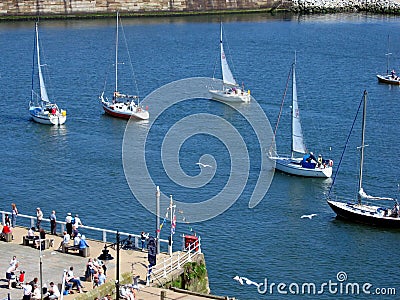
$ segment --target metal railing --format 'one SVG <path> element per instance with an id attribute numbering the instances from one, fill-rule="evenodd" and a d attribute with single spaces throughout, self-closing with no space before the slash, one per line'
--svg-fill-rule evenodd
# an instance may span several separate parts
<path id="1" fill-rule="evenodd" d="M 94 240 L 101 241 L 105 243 L 113 243 L 116 241 L 116 237 L 117 231 L 113 230 L 105 229 L 89 226 L 83 225 L 79 225 L 80 232 L 85 234 L 86 238 Z M 22 214 L 18 214 L 17 219 L 18 227 L 25 227 L 27 228 L 36 227 L 36 217 L 31 216 Z M 128 238 L 130 235 L 134 240 L 135 248 L 139 248 L 140 242 L 140 235 L 124 232 L 119 232 L 120 236 Z M 57 221 L 57 226 L 62 229 L 57 231 L 61 233 L 66 229 L 66 222 L 62 221 Z M 6 223 L 5 222 L 5 216 L 7 213 L 10 217 L 12 213 L 5 211 L 0 211 L 2 218 L 2 224 Z M 48 223 L 50 229 L 50 219 L 43 218 L 41 223 Z M 168 247 L 168 240 L 160 239 L 159 242 L 164 244 Z M 112 236 L 112 238 L 108 238 L 108 234 Z"/>
<path id="2" fill-rule="evenodd" d="M 174 255 L 169 258 L 164 258 L 162 262 L 154 266 L 148 270 L 147 282 L 145 283 L 150 286 L 150 282 L 159 281 L 163 278 L 165 278 L 171 273 L 182 268 L 182 266 L 188 262 L 191 262 L 193 257 L 197 255 L 197 254 L 201 254 L 201 240 L 200 235 L 197 240 L 190 244 L 185 248 L 185 235 L 183 235 L 183 250 Z"/>

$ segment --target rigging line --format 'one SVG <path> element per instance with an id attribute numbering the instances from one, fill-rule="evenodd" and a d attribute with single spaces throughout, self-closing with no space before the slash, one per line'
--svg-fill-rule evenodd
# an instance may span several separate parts
<path id="1" fill-rule="evenodd" d="M 276 136 L 277 131 L 280 120 L 283 110 L 284 103 L 288 88 L 290 79 L 291 77 L 292 70 L 291 68 L 288 74 L 288 75 L 284 92 L 281 104 L 280 109 L 277 120 L 274 131 L 273 138 Z"/>
<path id="2" fill-rule="evenodd" d="M 271 153 L 275 139 L 276 139 L 276 135 L 278 127 L 283 110 L 284 103 L 288 88 L 291 76 L 292 70 L 292 68 L 291 68 L 288 74 L 288 75 L 284 92 L 281 103 L 280 108 L 280 109 L 275 127 L 273 136 L 272 137 L 272 143 L 270 147 L 270 153 Z M 277 152 L 275 149 L 275 153 L 277 154 Z"/>
<path id="3" fill-rule="evenodd" d="M 330 195 L 332 191 L 336 178 L 342 162 L 344 154 L 347 148 L 349 141 L 351 135 L 360 110 L 362 104 L 364 100 L 364 94 L 361 99 L 355 116 L 349 133 L 347 137 L 346 142 L 339 161 L 338 166 L 335 172 L 332 182 L 331 186 L 328 193 L 328 198 L 330 198 Z"/>
<path id="4" fill-rule="evenodd" d="M 33 101 L 34 91 L 34 82 L 35 70 L 35 66 L 36 48 L 36 26 L 35 28 L 34 43 L 32 59 L 32 66 L 31 83 L 31 101 Z M 37 24 L 34 25 L 37 26 Z"/>
<path id="5" fill-rule="evenodd" d="M 125 46 L 127 50 L 128 57 L 130 66 L 133 77 L 133 79 L 136 91 L 138 98 L 138 106 L 139 104 L 139 99 L 140 99 L 139 95 L 139 91 L 137 82 L 136 77 L 133 66 L 131 56 L 129 50 L 127 41 L 126 36 L 124 30 L 124 28 L 122 24 L 122 20 L 120 18 L 120 23 L 121 29 L 125 44 Z"/>

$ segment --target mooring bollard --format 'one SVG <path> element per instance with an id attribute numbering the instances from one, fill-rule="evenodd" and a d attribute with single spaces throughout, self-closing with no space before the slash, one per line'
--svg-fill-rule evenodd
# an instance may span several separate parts
<path id="1" fill-rule="evenodd" d="M 160 300 L 165 300 L 166 298 L 166 291 L 164 290 L 161 291 Z"/>

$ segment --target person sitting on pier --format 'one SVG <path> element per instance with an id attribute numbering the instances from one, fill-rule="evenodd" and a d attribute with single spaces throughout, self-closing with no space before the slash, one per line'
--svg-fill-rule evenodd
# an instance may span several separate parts
<path id="1" fill-rule="evenodd" d="M 6 235 L 12 232 L 10 227 L 6 225 L 4 225 L 1 233 L 0 234 L 0 239 L 6 240 Z"/>
<path id="2" fill-rule="evenodd" d="M 74 276 L 73 269 L 72 265 L 67 273 L 66 280 L 67 282 L 72 284 L 72 288 L 75 284 L 77 288 L 79 293 L 83 292 L 82 291 L 83 286 L 79 278 Z"/>
<path id="3" fill-rule="evenodd" d="M 30 227 L 27 234 L 27 238 L 30 239 L 34 239 L 35 237 L 35 227 L 31 227 L 31 229 Z"/>
<path id="4" fill-rule="evenodd" d="M 124 242 L 122 246 L 122 249 L 127 250 L 131 250 L 135 249 L 135 247 L 132 240 L 132 236 L 130 234 L 127 239 Z"/>
<path id="5" fill-rule="evenodd" d="M 59 249 L 60 250 L 62 249 L 63 245 L 68 245 L 70 240 L 70 235 L 66 232 L 68 231 L 64 231 L 63 234 L 63 239 L 60 244 Z"/>
<path id="6" fill-rule="evenodd" d="M 50 287 L 48 291 L 49 295 L 48 298 L 49 300 L 53 300 L 57 299 L 61 296 L 60 293 L 60 292 L 57 285 L 54 284 L 54 282 L 50 282 Z"/>
<path id="7" fill-rule="evenodd" d="M 79 249 L 84 249 L 88 247 L 89 247 L 89 246 L 86 241 L 85 235 L 82 235 L 80 238 L 79 245 Z"/>
<path id="8" fill-rule="evenodd" d="M 79 246 L 81 239 L 81 234 L 79 233 L 74 237 L 73 241 L 73 245 L 77 247 L 79 247 Z"/>

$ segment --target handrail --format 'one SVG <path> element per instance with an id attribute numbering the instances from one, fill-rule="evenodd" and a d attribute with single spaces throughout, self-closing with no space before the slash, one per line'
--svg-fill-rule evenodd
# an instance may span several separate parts
<path id="1" fill-rule="evenodd" d="M 184 264 L 192 261 L 192 258 L 198 254 L 201 254 L 201 239 L 199 236 L 197 240 L 187 246 L 189 247 L 184 248 L 183 251 L 179 251 L 176 256 L 172 256 L 168 258 L 164 258 L 162 262 L 154 266 L 148 270 L 147 283 L 145 284 L 150 285 L 150 281 L 158 280 L 162 278 L 166 278 L 169 274 L 176 270 L 181 269 Z M 183 234 L 183 240 L 185 237 Z"/>
<path id="2" fill-rule="evenodd" d="M 103 243 L 112 242 L 109 240 L 107 240 L 107 233 L 115 235 L 118 234 L 116 230 L 112 230 L 100 228 L 84 225 L 80 225 L 79 228 L 83 228 L 85 230 L 93 231 L 102 233 L 102 237 L 100 241 L 105 242 Z M 31 227 L 35 227 L 36 221 L 36 217 L 31 216 L 22 214 L 18 214 L 18 219 L 23 218 L 22 224 L 21 226 L 30 228 Z M 122 236 L 128 237 L 130 236 L 135 239 L 135 248 L 139 248 L 140 235 L 124 232 L 118 232 Z M 11 216 L 11 212 L 4 211 L 0 211 L 0 213 L 2 216 L 1 220 L 3 225 L 5 221 L 5 215 L 7 214 Z M 58 232 L 63 232 L 65 227 L 66 223 L 65 221 L 58 221 L 57 219 L 57 224 L 61 224 L 61 231 Z M 159 239 L 159 243 L 164 243 L 168 245 L 168 240 L 163 239 Z M 50 225 L 50 219 L 46 218 L 42 218 L 42 222 L 48 222 Z M 96 240 L 95 238 L 90 237 L 91 239 Z M 27 223 L 25 219 L 29 219 Z M 30 225 L 25 225 L 28 224 Z"/>

